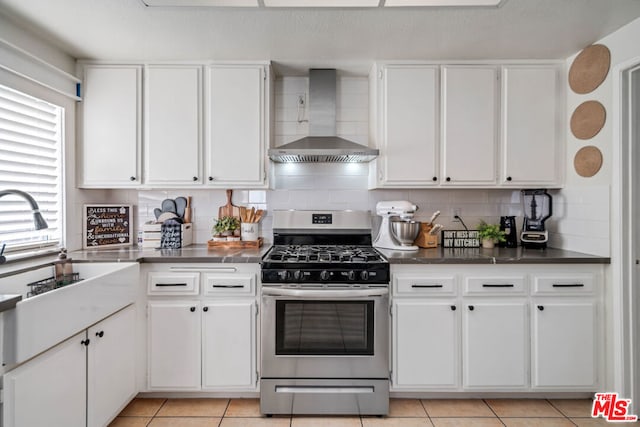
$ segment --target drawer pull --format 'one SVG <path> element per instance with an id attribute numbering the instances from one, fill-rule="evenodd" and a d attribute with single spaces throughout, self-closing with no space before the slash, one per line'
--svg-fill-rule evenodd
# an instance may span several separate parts
<path id="1" fill-rule="evenodd" d="M 580 283 L 564 284 L 555 283 L 551 286 L 560 288 L 577 287 L 584 287 L 584 284 Z"/>
<path id="2" fill-rule="evenodd" d="M 187 285 L 187 283 L 156 283 L 155 286 L 160 287 L 186 287 Z"/>
<path id="3" fill-rule="evenodd" d="M 451 305 L 450 307 L 451 311 L 456 311 L 456 307 L 455 305 Z"/>
<path id="4" fill-rule="evenodd" d="M 476 308 L 472 305 L 469 305 L 468 308 L 471 312 L 472 311 Z"/>
<path id="5" fill-rule="evenodd" d="M 236 267 L 194 267 L 187 266 L 183 267 L 170 267 L 170 271 L 183 272 L 192 272 L 209 271 L 230 273 L 238 271 Z"/>
<path id="6" fill-rule="evenodd" d="M 482 287 L 485 288 L 513 288 L 514 286 L 514 284 L 483 284 Z"/>
<path id="7" fill-rule="evenodd" d="M 414 284 L 410 287 L 415 288 L 441 288 L 444 286 L 441 284 L 423 284 L 425 285 L 418 284 Z"/>
<path id="8" fill-rule="evenodd" d="M 544 306 L 540 305 L 537 306 L 537 307 L 539 311 L 543 311 L 544 310 Z"/>
<path id="9" fill-rule="evenodd" d="M 214 285 L 211 287 L 216 288 L 235 289 L 243 288 L 245 286 L 243 285 L 233 285 L 229 284 L 231 285 Z"/>

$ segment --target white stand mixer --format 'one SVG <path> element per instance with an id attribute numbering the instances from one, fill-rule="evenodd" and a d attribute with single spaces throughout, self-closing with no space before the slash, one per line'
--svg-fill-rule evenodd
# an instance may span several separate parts
<path id="1" fill-rule="evenodd" d="M 373 243 L 374 247 L 386 249 L 406 251 L 414 251 L 420 249 L 414 245 L 404 245 L 400 243 L 393 233 L 391 226 L 391 217 L 398 217 L 402 220 L 411 220 L 418 208 L 417 206 L 408 201 L 381 201 L 376 204 L 376 212 L 382 219 L 379 232 Z"/>

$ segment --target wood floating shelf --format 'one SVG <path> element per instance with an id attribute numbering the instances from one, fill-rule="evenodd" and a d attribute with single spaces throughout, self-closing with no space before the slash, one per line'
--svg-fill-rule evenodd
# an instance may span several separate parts
<path id="1" fill-rule="evenodd" d="M 257 249 L 263 245 L 263 239 L 261 236 L 258 240 L 254 241 L 218 241 L 208 240 L 208 249 L 219 249 L 223 248 L 240 249 Z"/>

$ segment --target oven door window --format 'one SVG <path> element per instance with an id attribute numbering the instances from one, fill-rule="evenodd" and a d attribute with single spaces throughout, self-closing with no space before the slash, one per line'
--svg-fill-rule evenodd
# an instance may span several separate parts
<path id="1" fill-rule="evenodd" d="M 320 301 L 276 300 L 276 355 L 374 355 L 374 301 Z"/>

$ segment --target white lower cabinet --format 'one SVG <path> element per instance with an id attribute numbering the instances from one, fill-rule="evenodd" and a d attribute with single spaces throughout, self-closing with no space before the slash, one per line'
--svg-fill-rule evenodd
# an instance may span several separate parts
<path id="1" fill-rule="evenodd" d="M 65 427 L 86 426 L 93 427 L 106 426 L 136 393 L 135 378 L 135 307 L 130 306 L 54 347 L 6 374 L 4 378 L 4 427 L 40 426 Z"/>
<path id="2" fill-rule="evenodd" d="M 157 389 L 188 390 L 199 390 L 200 386 L 201 356 L 200 358 L 201 326 L 200 305 L 199 301 L 149 301 L 148 306 L 148 334 L 149 338 L 148 355 L 149 388 L 153 390 Z"/>
<path id="3" fill-rule="evenodd" d="M 525 302 L 482 302 L 465 302 L 463 309 L 463 337 L 462 341 L 463 355 L 463 388 L 489 388 L 493 389 L 516 388 L 524 388 L 528 385 L 527 376 L 528 372 L 527 365 L 528 359 L 527 308 Z"/>
<path id="4" fill-rule="evenodd" d="M 597 330 L 596 305 L 593 301 L 571 302 L 555 302 L 558 300 L 537 300 L 532 307 L 532 387 L 537 388 L 561 388 L 568 387 L 592 390 L 598 384 L 597 367 Z"/>
<path id="5" fill-rule="evenodd" d="M 197 279 L 197 284 L 175 290 L 169 295 L 162 294 L 151 286 L 147 289 L 149 296 L 147 316 L 148 344 L 148 376 L 147 387 L 149 391 L 257 391 L 257 305 L 255 296 L 257 275 L 260 265 L 228 265 L 201 267 L 175 265 L 168 267 L 155 266 L 148 274 L 149 283 L 162 282 L 175 282 L 176 277 L 191 272 Z M 185 296 L 179 297 L 181 291 Z"/>
<path id="6" fill-rule="evenodd" d="M 458 386 L 459 358 L 458 338 L 459 334 L 459 318 L 455 301 L 433 301 L 417 299 L 399 299 L 393 303 L 393 355 L 392 384 L 398 389 L 424 388 L 428 387 L 443 388 L 454 388 Z"/>
<path id="7" fill-rule="evenodd" d="M 204 302 L 202 318 L 202 389 L 209 389 L 254 388 L 256 384 L 256 360 L 255 341 L 256 305 L 253 300 L 241 300 L 237 301 Z"/>
<path id="8" fill-rule="evenodd" d="M 520 266 L 516 265 L 490 266 L 430 266 L 392 265 L 391 355 L 392 391 L 552 391 L 556 392 L 597 391 L 601 384 L 602 360 L 602 325 L 598 318 L 601 303 L 602 267 L 597 265 L 564 266 L 560 265 Z"/>

